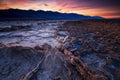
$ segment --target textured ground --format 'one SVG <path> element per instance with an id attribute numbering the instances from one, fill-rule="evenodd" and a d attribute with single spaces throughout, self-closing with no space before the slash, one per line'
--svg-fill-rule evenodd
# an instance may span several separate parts
<path id="1" fill-rule="evenodd" d="M 75 56 L 80 56 L 84 63 L 88 65 L 89 69 L 90 68 L 97 73 L 99 73 L 106 77 L 107 80 L 118 80 L 120 79 L 119 75 L 120 75 L 120 41 L 120 21 L 118 20 L 89 20 L 87 21 L 71 21 L 67 22 L 60 27 L 59 26 L 59 30 L 64 30 L 69 32 L 70 34 L 70 35 L 67 42 L 66 40 L 66 44 L 69 44 L 68 48 L 66 45 L 67 50 L 72 52 Z M 68 42 L 70 43 L 67 43 Z"/>
<path id="2" fill-rule="evenodd" d="M 40 46 L 44 44 L 45 43 L 46 43 L 52 46 L 53 47 L 55 47 L 59 45 L 59 42 L 56 40 L 60 40 L 59 39 L 63 37 L 61 36 L 60 38 L 57 34 L 56 36 L 56 28 L 64 22 L 65 21 L 56 21 L 58 20 L 54 21 L 55 20 L 51 21 L 49 20 L 47 21 L 12 21 L 0 22 L 0 43 L 2 43 L 8 46 L 22 46 L 31 47 Z"/>
<path id="3" fill-rule="evenodd" d="M 7 26 L 5 22 L 1 22 L 0 35 L 0 80 L 120 80 L 120 76 L 119 78 L 120 72 L 120 21 L 118 20 L 87 20 L 85 21 L 42 21 L 34 22 L 36 21 L 26 22 L 9 22 Z M 24 44 L 20 44 L 23 42 L 24 40 Z M 22 23 L 22 28 L 20 27 L 21 25 Z M 13 28 L 16 27 L 15 26 L 20 28 Z M 2 27 L 5 26 L 7 27 Z M 50 39 L 52 38 L 53 40 Z M 13 26 L 14 23 L 14 27 Z"/>

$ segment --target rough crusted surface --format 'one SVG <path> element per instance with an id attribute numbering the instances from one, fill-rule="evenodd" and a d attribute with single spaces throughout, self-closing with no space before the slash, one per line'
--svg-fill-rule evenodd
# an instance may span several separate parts
<path id="1" fill-rule="evenodd" d="M 44 49 L 37 49 L 37 50 L 30 48 L 22 47 L 18 46 L 20 47 L 12 47 L 2 48 L 0 49 L 1 57 L 0 63 L 2 64 L 0 72 L 1 73 L 0 76 L 2 80 L 96 80 L 100 79 L 105 80 L 108 78 L 104 75 L 99 73 L 97 73 L 88 67 L 87 64 L 84 63 L 80 56 L 78 57 L 74 56 L 71 51 L 69 51 L 65 49 L 64 52 L 62 52 L 57 49 L 49 49 L 49 46 L 44 47 Z M 44 50 L 46 51 L 43 51 Z"/>
<path id="2" fill-rule="evenodd" d="M 8 47 L 2 44 L 0 44 L 0 80 L 119 80 L 120 70 L 119 71 L 120 65 L 120 47 L 119 43 L 120 38 L 119 29 L 120 31 L 119 24 L 120 26 L 119 21 L 108 21 L 105 20 L 101 21 L 72 21 L 64 23 L 63 25 L 59 27 L 58 31 L 65 31 L 69 33 L 71 35 L 64 35 L 66 36 L 61 43 L 61 45 L 59 48 L 55 48 L 53 49 L 50 45 L 46 44 L 45 44 L 41 47 L 37 46 L 33 48 L 17 46 L 15 47 Z M 103 26 L 101 27 L 98 26 Z"/>
<path id="3" fill-rule="evenodd" d="M 120 76 L 120 69 L 119 71 L 120 65 L 120 30 L 120 21 L 118 20 L 90 20 L 86 21 L 71 21 L 67 22 L 60 27 L 59 26 L 59 30 L 65 31 L 64 30 L 69 32 L 70 33 L 69 37 L 65 43 L 63 43 L 67 45 L 64 45 L 62 51 L 65 47 L 68 51 L 71 51 L 73 55 L 78 57 L 79 55 L 81 58 L 82 61 L 83 59 L 83 63 L 88 65 L 88 68 L 95 72 L 96 73 L 102 74 L 104 76 L 103 78 L 109 80 L 118 80 L 120 79 L 119 74 Z M 104 79 L 100 79 L 102 80 Z"/>
<path id="4" fill-rule="evenodd" d="M 73 67 L 72 69 L 72 66 L 67 59 L 65 55 L 57 50 L 50 50 L 52 51 L 48 51 L 46 54 L 45 60 L 43 61 L 38 71 L 35 75 L 32 76 L 31 80 L 72 80 L 70 79 L 74 80 L 72 79 L 76 80 L 80 80 L 80 77 L 77 73 Z"/>
<path id="5" fill-rule="evenodd" d="M 23 80 L 24 76 L 29 72 L 33 70 L 36 66 L 38 62 L 42 60 L 43 54 L 43 53 L 38 52 L 31 48 L 23 47 L 7 47 L 5 48 L 0 48 L 0 80 Z"/>

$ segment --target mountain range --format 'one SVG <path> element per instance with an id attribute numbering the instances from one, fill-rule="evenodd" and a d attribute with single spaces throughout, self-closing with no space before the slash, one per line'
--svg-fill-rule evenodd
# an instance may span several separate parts
<path id="1" fill-rule="evenodd" d="M 32 10 L 28 10 L 14 9 L 7 9 L 5 10 L 0 10 L 0 19 L 79 19 L 77 20 L 86 19 L 104 19 L 102 17 L 98 16 L 87 16 L 79 14 L 73 13 L 64 13 L 49 11 L 38 10 L 36 11 Z"/>

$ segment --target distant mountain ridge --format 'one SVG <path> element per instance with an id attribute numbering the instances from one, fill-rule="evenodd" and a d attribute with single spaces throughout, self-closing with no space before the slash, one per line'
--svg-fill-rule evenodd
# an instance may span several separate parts
<path id="1" fill-rule="evenodd" d="M 19 18 L 17 19 L 21 18 L 34 19 L 104 19 L 102 17 L 98 16 L 88 16 L 72 13 L 63 13 L 50 11 L 46 11 L 40 10 L 36 11 L 32 10 L 28 10 L 14 9 L 7 9 L 5 10 L 0 10 L 0 19 L 14 19 Z"/>

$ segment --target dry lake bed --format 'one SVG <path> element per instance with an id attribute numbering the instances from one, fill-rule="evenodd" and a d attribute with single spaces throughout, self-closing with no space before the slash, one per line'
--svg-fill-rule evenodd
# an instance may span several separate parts
<path id="1" fill-rule="evenodd" d="M 16 20 L 18 21 L 0 21 L 0 80 L 120 80 L 120 27 L 120 20 L 66 20 L 28 20 L 20 21 Z"/>

